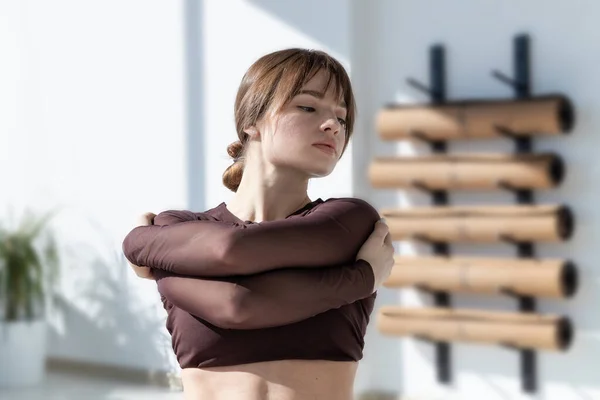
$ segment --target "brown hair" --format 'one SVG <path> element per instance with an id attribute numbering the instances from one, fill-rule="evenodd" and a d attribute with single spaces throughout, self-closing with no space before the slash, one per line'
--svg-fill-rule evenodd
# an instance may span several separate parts
<path id="1" fill-rule="evenodd" d="M 227 149 L 228 154 L 234 159 L 234 163 L 226 169 L 223 175 L 223 182 L 226 187 L 235 192 L 238 188 L 242 178 L 244 166 L 243 160 L 245 146 L 250 136 L 243 130 L 254 125 L 269 111 L 278 112 L 286 105 L 299 93 L 303 86 L 321 70 L 326 70 L 329 75 L 326 90 L 333 81 L 334 95 L 338 97 L 345 102 L 347 108 L 346 123 L 346 139 L 342 153 L 346 148 L 352 133 L 356 113 L 354 97 L 350 80 L 344 67 L 334 58 L 322 51 L 293 48 L 274 52 L 261 57 L 246 72 L 239 87 L 235 103 L 235 118 L 236 128 L 239 140 L 229 145 Z"/>

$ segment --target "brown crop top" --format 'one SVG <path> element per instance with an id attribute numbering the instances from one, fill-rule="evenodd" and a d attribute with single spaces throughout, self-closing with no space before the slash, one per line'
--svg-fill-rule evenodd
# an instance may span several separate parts
<path id="1" fill-rule="evenodd" d="M 169 210 L 156 215 L 153 226 L 138 226 L 128 234 L 123 243 L 124 254 L 132 264 L 152 267 L 164 307 L 167 311 L 167 326 L 178 361 L 182 368 L 198 368 L 244 364 L 255 362 L 288 359 L 314 359 L 340 361 L 361 360 L 366 330 L 375 301 L 374 278 L 371 267 L 365 260 L 355 260 L 357 252 L 373 230 L 375 223 L 380 217 L 374 208 L 362 200 L 349 198 L 314 201 L 282 220 L 260 222 L 242 221 L 227 210 L 225 203 L 202 213 Z"/>

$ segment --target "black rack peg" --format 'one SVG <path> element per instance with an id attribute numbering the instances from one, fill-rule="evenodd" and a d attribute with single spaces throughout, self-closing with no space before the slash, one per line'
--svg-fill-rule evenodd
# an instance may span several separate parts
<path id="1" fill-rule="evenodd" d="M 508 234 L 499 234 L 498 237 L 500 241 L 516 246 L 517 251 L 517 255 L 522 258 L 535 258 L 535 254 L 534 247 L 533 243 L 516 239 L 512 236 Z"/>
<path id="2" fill-rule="evenodd" d="M 414 188 L 424 192 L 428 194 L 431 194 L 436 190 L 429 187 L 423 182 L 420 180 L 411 180 L 409 184 Z"/>
<path id="3" fill-rule="evenodd" d="M 430 244 L 433 243 L 433 239 L 429 238 L 427 235 L 423 234 L 414 234 L 410 236 L 410 239 L 416 241 L 421 242 L 426 244 Z"/>
<path id="4" fill-rule="evenodd" d="M 446 142 L 430 138 L 423 132 L 415 130 L 409 130 L 409 136 L 422 142 L 430 146 L 435 153 L 441 153 L 445 152 L 447 147 Z"/>
<path id="5" fill-rule="evenodd" d="M 445 74 L 445 50 L 443 46 L 438 44 L 431 46 L 429 55 L 430 73 L 430 87 L 413 78 L 407 78 L 406 82 L 411 86 L 420 91 L 428 95 L 432 103 L 444 103 L 446 96 L 446 92 L 445 83 L 446 79 Z"/>
<path id="6" fill-rule="evenodd" d="M 436 189 L 428 187 L 425 183 L 419 180 L 413 180 L 409 182 L 410 186 L 432 196 L 433 198 L 433 203 L 441 205 L 447 203 L 447 192 L 443 190 Z"/>
<path id="7" fill-rule="evenodd" d="M 522 83 L 519 82 L 509 77 L 500 71 L 498 70 L 493 70 L 492 72 L 492 76 L 497 79 L 506 84 L 516 89 L 518 88 L 522 88 Z"/>
<path id="8" fill-rule="evenodd" d="M 505 127 L 497 124 L 495 124 L 494 127 L 497 132 L 501 135 L 511 139 L 516 139 L 520 137 L 520 135 L 516 132 Z"/>
<path id="9" fill-rule="evenodd" d="M 428 137 L 424 132 L 412 129 L 408 131 L 409 136 L 420 141 L 429 145 L 433 143 L 435 140 Z"/>
<path id="10" fill-rule="evenodd" d="M 431 288 L 431 287 L 424 283 L 420 283 L 422 284 L 418 284 L 414 285 L 415 288 L 421 291 L 429 293 L 434 293 L 435 291 L 436 290 Z"/>
<path id="11" fill-rule="evenodd" d="M 509 288 L 503 286 L 498 288 L 498 293 L 504 295 L 515 298 L 517 298 L 521 296 L 522 295 L 518 293 Z"/>
<path id="12" fill-rule="evenodd" d="M 505 127 L 498 125 L 493 126 L 499 134 L 514 141 L 515 145 L 515 152 L 518 154 L 530 153 L 533 149 L 531 136 L 527 134 L 519 134 Z"/>
<path id="13" fill-rule="evenodd" d="M 525 189 L 517 187 L 508 182 L 504 180 L 501 180 L 496 183 L 497 188 L 515 193 L 522 190 L 526 190 Z"/>
<path id="14" fill-rule="evenodd" d="M 529 36 L 525 34 L 521 34 L 516 36 L 513 41 L 513 60 L 514 78 L 509 77 L 503 73 L 497 70 L 492 71 L 492 76 L 513 88 L 515 93 L 518 98 L 524 98 L 529 97 L 531 89 L 530 69 L 530 40 Z"/>
<path id="15" fill-rule="evenodd" d="M 434 344 L 437 342 L 429 337 L 430 336 L 418 334 L 413 336 L 416 339 L 429 344 Z"/>
<path id="16" fill-rule="evenodd" d="M 503 287 L 497 289 L 499 293 L 516 299 L 520 302 L 519 305 L 519 310 L 523 312 L 533 312 L 535 308 L 533 301 L 534 299 L 533 297 L 521 294 L 509 288 Z"/>
<path id="17" fill-rule="evenodd" d="M 498 235 L 498 239 L 503 242 L 516 245 L 520 243 L 520 241 L 513 236 L 509 234 L 502 233 Z"/>
<path id="18" fill-rule="evenodd" d="M 413 78 L 407 78 L 406 80 L 407 84 L 420 91 L 428 95 L 429 96 L 434 96 L 435 92 L 430 88 L 424 84 L 417 80 Z"/>
<path id="19" fill-rule="evenodd" d="M 520 348 L 513 343 L 511 342 L 500 342 L 497 344 L 501 347 L 511 350 L 520 350 Z"/>
<path id="20" fill-rule="evenodd" d="M 515 193 L 517 199 L 517 203 L 522 204 L 532 204 L 534 200 L 533 197 L 533 191 L 529 189 L 525 189 L 516 187 L 505 181 L 501 181 L 497 183 L 497 188 L 505 190 Z"/>

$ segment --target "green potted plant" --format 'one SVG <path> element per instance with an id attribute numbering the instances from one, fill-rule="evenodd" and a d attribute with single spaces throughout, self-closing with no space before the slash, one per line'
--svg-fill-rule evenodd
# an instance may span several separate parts
<path id="1" fill-rule="evenodd" d="M 46 227 L 53 213 L 38 216 L 27 210 L 17 225 L 11 228 L 0 222 L 0 387 L 30 386 L 37 383 L 44 378 L 46 355 L 46 312 L 58 274 L 58 253 L 53 233 Z"/>

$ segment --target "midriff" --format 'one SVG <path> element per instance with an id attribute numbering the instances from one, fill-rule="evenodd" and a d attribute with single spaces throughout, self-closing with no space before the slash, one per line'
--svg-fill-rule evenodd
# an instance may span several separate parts
<path id="1" fill-rule="evenodd" d="M 187 368 L 182 370 L 182 379 L 185 400 L 339 400 L 352 400 L 354 381 L 358 364 L 357 362 L 341 362 L 314 360 L 285 360 L 254 363 L 225 367 L 201 368 Z"/>

